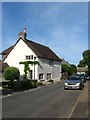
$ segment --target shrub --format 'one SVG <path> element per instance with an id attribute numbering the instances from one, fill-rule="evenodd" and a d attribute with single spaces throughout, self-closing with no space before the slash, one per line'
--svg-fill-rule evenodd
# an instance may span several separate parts
<path id="1" fill-rule="evenodd" d="M 63 80 L 64 79 L 63 76 L 59 79 Z"/>
<path id="2" fill-rule="evenodd" d="M 8 84 L 8 81 L 2 81 L 2 86 L 4 86 Z"/>
<path id="3" fill-rule="evenodd" d="M 45 85 L 41 82 L 37 82 L 37 85 Z"/>
<path id="4" fill-rule="evenodd" d="M 5 69 L 4 74 L 4 78 L 7 80 L 11 80 L 12 81 L 16 79 L 19 79 L 20 73 L 18 69 L 19 68 L 13 67 L 9 67 Z"/>
<path id="5" fill-rule="evenodd" d="M 36 88 L 37 86 L 37 82 L 33 81 L 30 83 L 32 84 L 32 88 Z"/>
<path id="6" fill-rule="evenodd" d="M 8 88 L 8 82 L 10 81 L 2 81 L 2 88 L 5 88 L 3 89 Z"/>
<path id="7" fill-rule="evenodd" d="M 13 83 L 13 88 L 15 91 L 23 89 L 22 88 L 22 86 L 21 81 L 17 81 Z"/>
<path id="8" fill-rule="evenodd" d="M 24 80 L 21 82 L 22 88 L 23 89 L 28 89 L 32 87 L 32 84 L 30 80 Z"/>
<path id="9" fill-rule="evenodd" d="M 51 83 L 55 82 L 52 80 L 48 80 L 48 82 L 53 82 Z"/>
<path id="10" fill-rule="evenodd" d="M 27 90 L 31 88 L 36 88 L 37 87 L 36 83 L 31 81 L 32 80 L 24 79 L 26 80 L 18 81 L 14 82 L 14 84 L 13 89 L 16 90 Z"/>

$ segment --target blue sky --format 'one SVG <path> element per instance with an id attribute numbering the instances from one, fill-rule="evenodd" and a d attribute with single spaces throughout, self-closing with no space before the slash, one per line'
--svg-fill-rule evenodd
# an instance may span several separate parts
<path id="1" fill-rule="evenodd" d="M 88 49 L 88 3 L 86 2 L 11 2 L 3 2 L 2 5 L 2 50 L 6 49 L 7 48 L 11 45 L 15 44 L 18 38 L 18 34 L 21 30 L 23 32 L 25 25 L 27 29 L 27 37 L 28 39 L 39 43 L 45 45 L 49 47 L 61 58 L 63 58 L 70 63 L 73 64 L 77 65 L 82 58 L 82 52 L 87 49 Z M 23 18 L 24 16 L 25 20 Z M 24 48 L 19 48 L 22 49 Z"/>

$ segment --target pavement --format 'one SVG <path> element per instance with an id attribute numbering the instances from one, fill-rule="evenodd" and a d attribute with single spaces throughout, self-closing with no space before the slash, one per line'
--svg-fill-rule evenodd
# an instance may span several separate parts
<path id="1" fill-rule="evenodd" d="M 72 118 L 70 119 L 75 118 L 87 118 L 85 120 L 89 118 L 90 114 L 89 113 L 89 108 L 88 110 L 89 106 L 88 108 L 89 98 L 88 100 L 89 96 L 88 97 L 90 90 L 89 85 L 90 81 L 87 81 L 85 84 L 85 85 L 76 103 L 73 108 L 69 117 L 69 119 Z"/>

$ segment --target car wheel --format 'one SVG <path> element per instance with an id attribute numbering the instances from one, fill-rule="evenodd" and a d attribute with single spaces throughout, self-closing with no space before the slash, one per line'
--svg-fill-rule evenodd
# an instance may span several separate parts
<path id="1" fill-rule="evenodd" d="M 81 86 L 78 88 L 81 90 L 84 88 Z"/>

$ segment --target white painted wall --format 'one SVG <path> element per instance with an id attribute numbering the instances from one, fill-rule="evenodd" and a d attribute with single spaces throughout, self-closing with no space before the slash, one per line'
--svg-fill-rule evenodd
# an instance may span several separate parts
<path id="1" fill-rule="evenodd" d="M 7 62 L 10 67 L 12 66 L 17 67 L 20 71 L 20 75 L 23 75 L 24 73 L 24 65 L 23 64 L 19 64 L 19 62 L 23 61 L 27 61 L 26 60 L 25 56 L 28 55 L 32 55 L 36 57 L 37 57 L 35 53 L 30 49 L 22 39 L 20 39 L 20 40 L 13 49 L 4 61 L 5 62 Z M 33 66 L 31 66 L 30 67 L 33 71 Z"/>

